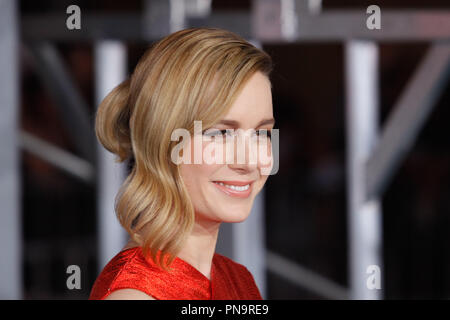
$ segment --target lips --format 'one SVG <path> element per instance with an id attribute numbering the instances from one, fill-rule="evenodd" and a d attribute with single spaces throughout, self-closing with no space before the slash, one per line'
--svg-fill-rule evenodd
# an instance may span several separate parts
<path id="1" fill-rule="evenodd" d="M 229 196 L 241 198 L 246 198 L 251 194 L 253 181 L 213 181 L 214 185 L 221 191 L 223 192 Z"/>

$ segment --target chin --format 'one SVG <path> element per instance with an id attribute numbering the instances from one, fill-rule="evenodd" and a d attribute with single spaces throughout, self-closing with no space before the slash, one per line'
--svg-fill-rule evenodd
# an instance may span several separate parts
<path id="1" fill-rule="evenodd" d="M 245 221 L 249 216 L 251 209 L 251 207 L 242 208 L 234 208 L 231 206 L 228 207 L 223 209 L 222 208 L 221 212 L 217 212 L 215 216 L 218 216 L 222 222 L 231 223 L 237 223 Z"/>
<path id="2" fill-rule="evenodd" d="M 223 217 L 221 220 L 222 222 L 227 223 L 239 223 L 245 221 L 247 219 L 248 215 L 244 215 L 246 216 L 241 217 L 243 216 Z"/>

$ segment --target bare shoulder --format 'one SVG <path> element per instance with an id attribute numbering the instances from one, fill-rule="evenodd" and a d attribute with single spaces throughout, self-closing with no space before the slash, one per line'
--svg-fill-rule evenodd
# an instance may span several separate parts
<path id="1" fill-rule="evenodd" d="M 156 300 L 156 299 L 149 295 L 141 291 L 134 289 L 120 289 L 114 291 L 105 298 L 105 300 Z"/>

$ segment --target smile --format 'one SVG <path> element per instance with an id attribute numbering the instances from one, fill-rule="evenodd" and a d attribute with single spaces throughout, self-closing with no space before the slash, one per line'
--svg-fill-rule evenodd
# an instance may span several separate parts
<path id="1" fill-rule="evenodd" d="M 246 198 L 250 195 L 251 191 L 252 182 L 248 182 L 228 181 L 213 181 L 213 182 L 218 189 L 226 194 L 230 196 L 242 198 Z"/>

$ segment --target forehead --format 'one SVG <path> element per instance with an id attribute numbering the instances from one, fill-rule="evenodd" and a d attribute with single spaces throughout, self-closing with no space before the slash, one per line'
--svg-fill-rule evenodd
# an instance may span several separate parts
<path id="1" fill-rule="evenodd" d="M 270 81 L 265 75 L 260 72 L 255 72 L 245 84 L 242 90 L 237 97 L 233 104 L 223 119 L 234 120 L 244 123 L 254 122 L 257 123 L 263 118 L 269 118 L 273 116 L 272 98 Z"/>

